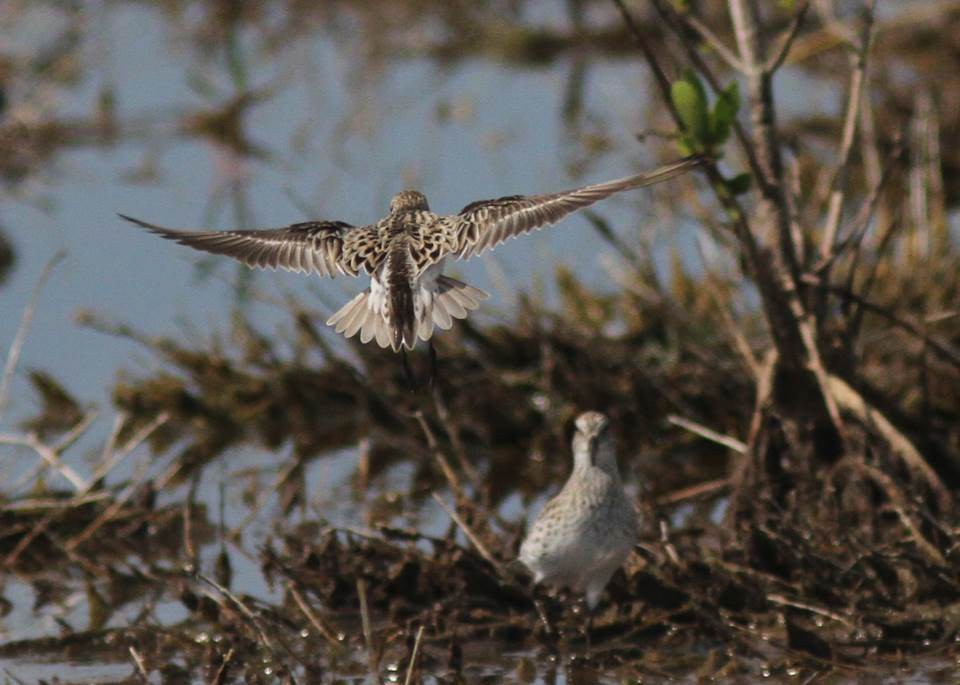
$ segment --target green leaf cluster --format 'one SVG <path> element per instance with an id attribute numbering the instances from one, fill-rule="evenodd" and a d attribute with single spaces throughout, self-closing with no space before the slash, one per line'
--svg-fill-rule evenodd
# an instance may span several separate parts
<path id="1" fill-rule="evenodd" d="M 671 99 L 682 123 L 682 130 L 679 140 L 680 152 L 685 155 L 703 154 L 715 158 L 722 157 L 721 148 L 729 138 L 740 104 L 738 84 L 734 81 L 716 95 L 712 108 L 703 84 L 692 70 L 687 70 L 682 77 L 671 85 Z M 745 193 L 750 187 L 751 177 L 748 172 L 729 179 L 724 179 L 726 190 L 733 195 Z"/>
<path id="2" fill-rule="evenodd" d="M 719 93 L 711 109 L 707 94 L 700 80 L 692 70 L 687 70 L 682 77 L 671 85 L 671 99 L 680 117 L 683 127 L 683 131 L 679 142 L 682 153 L 686 155 L 699 154 L 709 154 L 715 156 L 717 151 L 729 138 L 734 120 L 740 105 L 739 89 L 736 81 L 732 82 Z"/>

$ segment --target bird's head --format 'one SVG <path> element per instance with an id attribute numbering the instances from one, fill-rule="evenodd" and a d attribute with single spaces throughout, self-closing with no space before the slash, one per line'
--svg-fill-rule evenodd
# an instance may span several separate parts
<path id="1" fill-rule="evenodd" d="M 393 213 L 400 211 L 418 210 L 427 211 L 429 210 L 427 199 L 423 193 L 413 190 L 403 190 L 392 197 L 390 204 L 390 212 Z"/>
<path id="2" fill-rule="evenodd" d="M 605 414 L 594 411 L 588 411 L 580 414 L 575 421 L 575 425 L 578 432 L 586 436 L 591 437 L 599 436 L 603 432 L 609 427 L 609 421 Z"/>
<path id="3" fill-rule="evenodd" d="M 595 466 L 614 474 L 618 473 L 609 420 L 604 414 L 594 411 L 588 411 L 579 415 L 575 421 L 576 431 L 573 438 L 573 449 L 576 466 Z"/>

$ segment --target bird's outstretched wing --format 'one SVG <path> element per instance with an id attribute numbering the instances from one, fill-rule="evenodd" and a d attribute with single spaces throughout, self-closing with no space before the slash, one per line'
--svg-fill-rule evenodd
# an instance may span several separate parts
<path id="1" fill-rule="evenodd" d="M 213 232 L 169 229 L 120 214 L 122 218 L 166 239 L 203 251 L 232 257 L 251 267 L 281 269 L 307 273 L 313 271 L 322 276 L 336 277 L 337 272 L 356 277 L 363 270 L 370 274 L 375 270 L 378 259 L 377 232 L 373 226 L 357 227 L 338 221 L 314 221 L 295 224 L 282 228 Z"/>
<path id="2" fill-rule="evenodd" d="M 608 182 L 550 194 L 527 196 L 511 196 L 471 203 L 462 209 L 460 213 L 448 218 L 452 222 L 451 229 L 455 235 L 453 255 L 462 259 L 470 258 L 498 245 L 506 240 L 555 223 L 571 213 L 619 192 L 657 183 L 678 175 L 701 163 L 702 159 L 698 157 L 691 157 L 664 166 L 653 171 Z"/>

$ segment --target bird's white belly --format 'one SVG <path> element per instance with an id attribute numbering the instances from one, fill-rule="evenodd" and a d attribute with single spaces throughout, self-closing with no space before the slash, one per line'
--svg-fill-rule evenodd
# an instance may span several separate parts
<path id="1" fill-rule="evenodd" d="M 371 276 L 370 285 L 369 307 L 379 315 L 386 318 L 386 314 L 388 298 L 388 292 L 385 284 L 389 275 L 387 266 L 379 272 L 381 273 Z"/>
<path id="2" fill-rule="evenodd" d="M 416 277 L 416 289 L 434 293 L 437 288 L 437 279 L 442 273 L 444 265 L 445 259 L 440 259 L 439 261 L 429 266 Z"/>
<path id="3" fill-rule="evenodd" d="M 578 508 L 571 499 L 567 516 L 560 516 L 550 522 L 538 521 L 538 525 L 546 525 L 550 528 L 533 532 L 520 549 L 520 558 L 539 580 L 558 585 L 566 585 L 576 590 L 582 590 L 594 580 L 601 579 L 603 583 L 623 563 L 634 545 L 635 529 L 632 524 L 635 515 L 628 503 L 618 498 L 604 506 L 597 507 L 588 515 L 584 516 L 582 499 Z M 579 515 L 573 515 L 573 511 L 579 508 Z"/>

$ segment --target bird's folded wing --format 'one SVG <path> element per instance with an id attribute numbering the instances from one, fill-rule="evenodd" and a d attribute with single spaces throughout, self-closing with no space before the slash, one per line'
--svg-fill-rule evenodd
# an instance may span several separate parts
<path id="1" fill-rule="evenodd" d="M 476 202 L 467 206 L 457 215 L 450 217 L 451 228 L 456 237 L 453 255 L 461 259 L 470 258 L 498 245 L 506 240 L 555 223 L 567 215 L 619 192 L 660 182 L 685 172 L 703 161 L 697 157 L 691 157 L 664 166 L 652 172 L 632 176 L 608 182 L 550 194 L 529 196 L 511 196 Z"/>
<path id="2" fill-rule="evenodd" d="M 162 237 L 195 249 L 232 257 L 251 267 L 282 269 L 306 273 L 313 271 L 322 276 L 334 277 L 338 272 L 355 277 L 361 270 L 371 273 L 376 265 L 377 232 L 370 226 L 356 228 L 347 223 L 336 221 L 314 221 L 295 224 L 282 228 L 214 232 L 171 229 L 152 224 L 121 214 L 121 217 Z"/>

